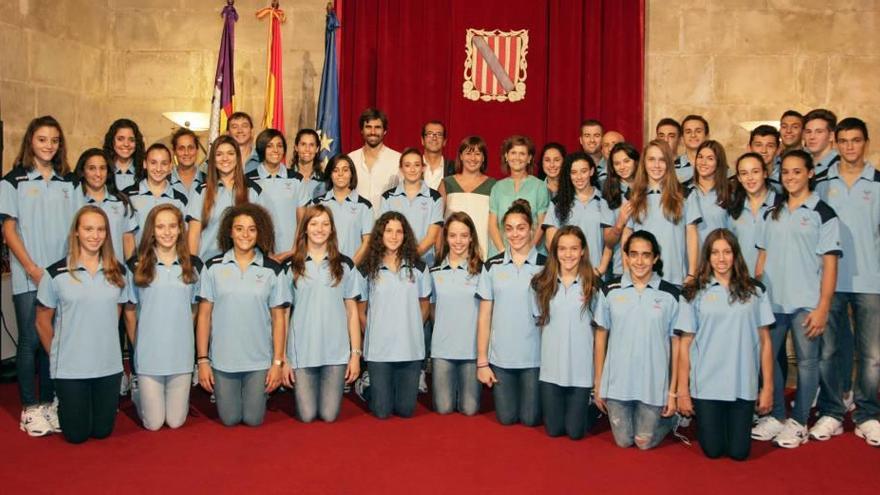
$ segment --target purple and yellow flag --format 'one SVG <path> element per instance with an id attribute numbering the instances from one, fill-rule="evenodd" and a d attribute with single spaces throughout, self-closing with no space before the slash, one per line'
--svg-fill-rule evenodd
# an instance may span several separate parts
<path id="1" fill-rule="evenodd" d="M 268 47 L 267 76 L 267 84 L 263 128 L 273 128 L 284 134 L 284 121 L 282 79 L 282 58 L 281 29 L 280 24 L 285 21 L 285 14 L 278 6 L 277 0 L 269 7 L 259 10 L 255 15 L 260 19 L 270 15 Z"/>
<path id="2" fill-rule="evenodd" d="M 221 130 L 225 130 L 227 121 L 234 111 L 234 96 L 235 92 L 233 71 L 234 57 L 234 29 L 235 23 L 238 19 L 238 14 L 230 1 L 220 14 L 224 19 L 224 27 L 221 40 L 214 85 L 209 133 L 209 142 L 213 142 L 219 135 Z"/>

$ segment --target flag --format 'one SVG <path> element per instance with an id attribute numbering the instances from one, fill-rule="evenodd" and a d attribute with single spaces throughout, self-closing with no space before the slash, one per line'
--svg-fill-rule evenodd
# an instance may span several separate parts
<path id="1" fill-rule="evenodd" d="M 337 31 L 340 25 L 337 16 L 332 10 L 328 10 L 326 20 L 325 43 L 325 56 L 322 74 L 322 78 L 318 104 L 317 128 L 321 138 L 321 147 L 319 158 L 323 168 L 332 156 L 341 153 L 339 106 L 337 42 Z"/>
<path id="2" fill-rule="evenodd" d="M 259 10 L 255 15 L 260 19 L 271 15 L 269 29 L 266 93 L 263 128 L 272 128 L 284 133 L 284 122 L 282 80 L 282 50 L 280 24 L 285 21 L 285 13 L 277 7 L 277 2 L 273 2 L 273 6 Z"/>
<path id="3" fill-rule="evenodd" d="M 220 135 L 221 129 L 225 130 L 227 120 L 234 111 L 234 97 L 235 93 L 233 71 L 234 47 L 234 26 L 239 16 L 230 2 L 222 11 L 221 15 L 224 19 L 224 25 L 218 58 L 212 101 L 211 117 L 209 131 L 209 142 L 213 142 Z"/>

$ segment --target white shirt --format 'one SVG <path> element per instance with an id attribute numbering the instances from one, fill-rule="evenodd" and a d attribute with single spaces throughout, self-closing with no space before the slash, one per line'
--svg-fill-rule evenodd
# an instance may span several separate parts
<path id="1" fill-rule="evenodd" d="M 356 190 L 360 196 L 367 198 L 373 206 L 374 215 L 378 218 L 380 211 L 377 205 L 381 204 L 381 197 L 382 193 L 395 187 L 399 181 L 398 171 L 401 154 L 393 149 L 383 145 L 380 150 L 378 158 L 370 170 L 366 165 L 363 147 L 353 151 L 348 155 L 355 165 L 358 183 Z"/>

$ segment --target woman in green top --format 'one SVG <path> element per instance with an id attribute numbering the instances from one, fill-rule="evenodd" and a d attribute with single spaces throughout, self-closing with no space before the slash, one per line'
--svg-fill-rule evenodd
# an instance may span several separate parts
<path id="1" fill-rule="evenodd" d="M 487 147 L 485 142 L 480 136 L 469 136 L 462 140 L 459 146 L 455 164 L 455 174 L 444 178 L 437 191 L 444 197 L 445 211 L 445 217 L 460 211 L 466 213 L 477 227 L 478 240 L 482 258 L 486 260 L 489 243 L 488 231 L 489 217 L 489 204 L 490 194 L 496 182 L 494 178 L 489 177 L 484 173 L 488 164 Z"/>
<path id="2" fill-rule="evenodd" d="M 539 229 L 549 204 L 549 194 L 546 183 L 530 174 L 534 149 L 534 145 L 528 137 L 515 135 L 506 139 L 502 146 L 502 170 L 510 176 L 497 182 L 490 195 L 489 218 L 488 228 L 490 241 L 488 257 L 505 250 L 506 242 L 503 236 L 502 215 L 516 199 L 525 199 L 530 203 L 532 214 L 532 223 L 538 231 L 533 232 L 532 241 L 540 251 L 543 247 L 542 236 Z"/>

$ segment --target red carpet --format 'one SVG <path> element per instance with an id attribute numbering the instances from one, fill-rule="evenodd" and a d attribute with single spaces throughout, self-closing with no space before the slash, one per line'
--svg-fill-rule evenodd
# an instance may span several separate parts
<path id="1" fill-rule="evenodd" d="M 141 429 L 130 401 L 124 400 L 113 436 L 77 446 L 66 444 L 60 435 L 31 439 L 18 430 L 19 406 L 15 384 L 1 384 L 0 391 L 0 442 L 3 462 L 0 471 L 0 493 L 160 493 L 164 495 L 215 493 L 478 493 L 482 494 L 551 493 L 762 493 L 775 495 L 785 493 L 878 493 L 880 486 L 880 449 L 871 448 L 853 435 L 850 423 L 845 434 L 826 443 L 812 442 L 792 451 L 775 448 L 755 441 L 750 461 L 706 460 L 695 442 L 691 447 L 669 439 L 652 452 L 616 448 L 606 422 L 598 424 L 593 435 L 579 442 L 547 437 L 541 428 L 501 427 L 490 411 L 473 418 L 435 415 L 422 404 L 413 419 L 379 421 L 368 415 L 357 398 L 345 398 L 340 419 L 335 424 L 301 424 L 292 418 L 293 405 L 290 393 L 272 398 L 264 426 L 226 428 L 218 423 L 214 407 L 201 390 L 195 392 L 190 417 L 182 429 L 151 432 Z"/>

